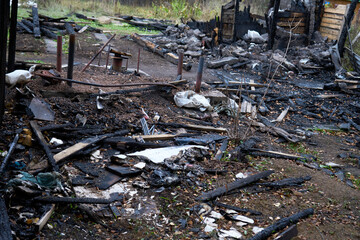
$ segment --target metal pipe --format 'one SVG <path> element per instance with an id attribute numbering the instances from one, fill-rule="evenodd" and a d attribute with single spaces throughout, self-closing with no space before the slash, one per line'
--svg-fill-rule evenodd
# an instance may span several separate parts
<path id="1" fill-rule="evenodd" d="M 68 68 L 67 77 L 68 79 L 72 79 L 73 77 L 73 68 L 74 62 L 75 44 L 75 36 L 74 34 L 70 34 L 69 45 L 68 63 Z M 70 82 L 67 83 L 69 84 L 67 85 L 72 86 L 72 83 Z"/>
<path id="2" fill-rule="evenodd" d="M 13 0 L 12 2 L 11 11 L 10 30 L 9 41 L 8 60 L 8 67 L 7 71 L 9 72 L 13 72 L 15 69 L 15 59 L 16 53 L 15 55 L 16 47 L 16 36 L 17 20 L 18 4 L 18 0 Z"/>
<path id="3" fill-rule="evenodd" d="M 4 0 L 0 1 L 0 123 L 2 122 L 4 111 L 5 105 L 4 107 L 5 101 L 5 85 L 6 63 L 7 35 L 8 25 L 9 4 L 9 0 Z"/>
<path id="4" fill-rule="evenodd" d="M 59 72 L 63 71 L 62 70 L 62 36 L 57 36 L 57 57 L 56 70 Z"/>
<path id="5" fill-rule="evenodd" d="M 184 50 L 182 49 L 181 48 L 178 52 L 179 56 L 178 65 L 177 77 L 181 78 L 179 80 L 182 78 L 182 70 L 183 64 Z"/>
<path id="6" fill-rule="evenodd" d="M 195 87 L 195 92 L 198 93 L 200 92 L 201 82 L 202 82 L 202 78 L 204 63 L 204 57 L 200 57 L 199 62 L 199 64 L 197 74 L 196 86 Z"/>
<path id="7" fill-rule="evenodd" d="M 106 63 L 105 70 L 106 68 L 105 72 L 107 73 L 108 69 L 108 66 L 110 54 L 111 47 L 109 44 L 106 58 Z"/>
<path id="8" fill-rule="evenodd" d="M 139 74 L 140 58 L 140 53 L 141 51 L 139 47 L 138 52 L 138 56 L 137 69 L 137 74 Z"/>

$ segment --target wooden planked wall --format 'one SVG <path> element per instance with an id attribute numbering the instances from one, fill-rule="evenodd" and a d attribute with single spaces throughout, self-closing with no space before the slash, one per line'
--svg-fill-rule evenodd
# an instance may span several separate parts
<path id="1" fill-rule="evenodd" d="M 328 39 L 333 40 L 338 40 L 340 34 L 343 26 L 345 17 L 347 12 L 348 5 L 337 5 L 336 7 L 332 8 L 333 7 L 328 7 L 324 9 L 324 12 L 320 26 L 320 32 L 323 37 L 328 37 Z"/>

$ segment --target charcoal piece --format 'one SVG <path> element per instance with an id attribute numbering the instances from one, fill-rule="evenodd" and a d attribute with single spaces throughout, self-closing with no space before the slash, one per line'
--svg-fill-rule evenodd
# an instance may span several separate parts
<path id="1" fill-rule="evenodd" d="M 105 168 L 108 168 L 106 169 L 118 175 L 123 177 L 130 176 L 134 176 L 139 174 L 143 171 L 141 170 L 128 167 L 124 167 L 115 165 L 112 165 Z"/>
<path id="2" fill-rule="evenodd" d="M 123 179 L 123 178 L 106 170 L 101 172 L 100 177 L 98 177 L 95 181 L 95 185 L 101 190 L 105 190 L 112 186 L 113 185 Z"/>
<path id="3" fill-rule="evenodd" d="M 96 177 L 99 177 L 99 165 L 91 163 L 83 162 L 76 162 L 74 163 L 75 167 L 76 167 L 86 174 Z"/>

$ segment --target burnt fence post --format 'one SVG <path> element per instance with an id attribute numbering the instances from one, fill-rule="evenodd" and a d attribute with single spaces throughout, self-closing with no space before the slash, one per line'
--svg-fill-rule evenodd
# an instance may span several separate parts
<path id="1" fill-rule="evenodd" d="M 3 116 L 4 112 L 5 98 L 5 84 L 6 64 L 7 35 L 8 25 L 8 19 L 9 15 L 10 1 L 8 0 L 1 0 L 0 3 L 0 123 L 2 123 Z"/>

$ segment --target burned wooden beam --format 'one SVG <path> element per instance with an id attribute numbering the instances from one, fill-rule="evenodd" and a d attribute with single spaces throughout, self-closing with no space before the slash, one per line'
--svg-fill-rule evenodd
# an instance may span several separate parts
<path id="1" fill-rule="evenodd" d="M 292 178 L 287 178 L 277 181 L 272 182 L 258 183 L 258 185 L 268 187 L 274 188 L 278 188 L 294 186 L 298 186 L 302 184 L 307 181 L 311 180 L 311 176 L 304 176 L 306 177 Z"/>
<path id="2" fill-rule="evenodd" d="M 65 28 L 68 34 L 75 34 L 75 31 L 73 27 L 70 23 L 66 22 L 65 24 Z"/>
<path id="3" fill-rule="evenodd" d="M 195 199 L 198 201 L 206 201 L 211 200 L 220 196 L 224 195 L 229 192 L 236 189 L 240 188 L 255 182 L 263 178 L 266 178 L 271 175 L 275 171 L 269 170 L 256 174 L 252 175 L 246 178 L 237 180 L 231 183 L 227 184 L 221 187 L 215 189 L 211 191 L 207 192 Z"/>
<path id="4" fill-rule="evenodd" d="M 15 69 L 15 62 L 16 40 L 16 36 L 17 20 L 18 4 L 18 0 L 12 0 L 11 10 L 11 14 L 9 35 L 8 62 L 8 72 L 13 72 Z"/>
<path id="5" fill-rule="evenodd" d="M 30 125 L 38 141 L 44 150 L 48 158 L 50 165 L 54 171 L 59 171 L 59 167 L 56 164 L 56 162 L 52 153 L 45 139 L 44 138 L 43 134 L 42 134 L 38 125 L 36 122 L 37 121 L 30 121 Z"/>
<path id="6" fill-rule="evenodd" d="M 33 24 L 33 30 L 35 38 L 39 38 L 41 37 L 40 26 L 39 20 L 38 11 L 37 7 L 32 7 Z"/>
<path id="7" fill-rule="evenodd" d="M 2 163 L 0 167 L 0 175 L 2 175 L 5 171 L 6 167 L 8 163 L 9 158 L 10 160 L 11 155 L 15 149 L 17 143 L 19 139 L 19 134 L 16 134 L 16 135 L 13 141 L 10 146 L 9 150 Z"/>
<path id="8" fill-rule="evenodd" d="M 309 209 L 304 210 L 293 215 L 292 216 L 281 219 L 272 225 L 266 228 L 257 234 L 250 238 L 248 239 L 251 240 L 264 240 L 271 236 L 272 234 L 277 232 L 282 229 L 292 224 L 296 224 L 299 220 L 307 217 L 314 214 L 314 210 L 313 208 L 309 208 Z"/>
<path id="9" fill-rule="evenodd" d="M 245 213 L 249 213 L 253 215 L 262 215 L 262 213 L 254 210 L 245 208 L 241 208 L 234 206 L 226 204 L 221 203 L 216 201 L 215 201 L 213 202 L 212 202 L 215 206 L 222 207 L 224 208 L 233 210 L 239 212 Z"/>
<path id="10" fill-rule="evenodd" d="M 13 239 L 12 236 L 11 231 L 10 220 L 8 216 L 5 202 L 3 196 L 0 196 L 0 213 L 1 211 L 0 218 L 0 239 L 6 240 L 10 240 Z"/>
<path id="11" fill-rule="evenodd" d="M 280 4 L 280 0 L 275 0 L 274 3 L 273 8 L 274 6 L 272 18 L 270 25 L 270 27 L 268 27 L 269 31 L 268 48 L 269 50 L 273 48 L 274 44 L 275 37 L 276 33 L 277 25 L 277 21 Z"/>
<path id="12" fill-rule="evenodd" d="M 121 201 L 123 198 L 122 194 L 117 197 L 109 198 L 110 199 L 94 198 L 82 198 L 62 197 L 37 197 L 32 200 L 36 202 L 49 203 L 53 203 L 72 204 L 109 204 L 115 201 Z"/>
<path id="13" fill-rule="evenodd" d="M 57 39 L 57 34 L 54 33 L 46 28 L 42 27 L 41 26 L 40 30 L 43 35 L 51 39 Z"/>
<path id="14" fill-rule="evenodd" d="M 19 27 L 23 29 L 28 33 L 32 34 L 33 32 L 28 26 L 21 22 L 19 22 L 17 23 Z"/>

